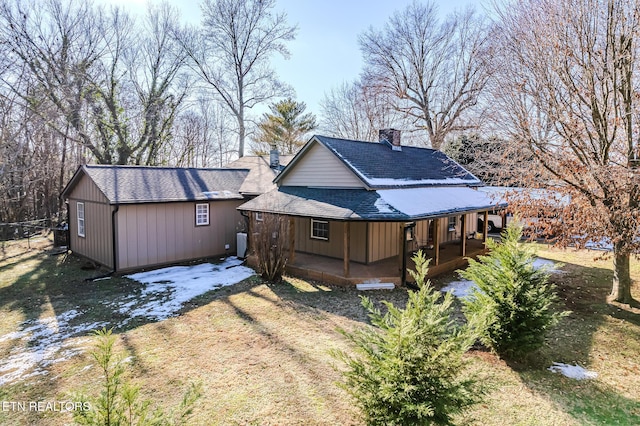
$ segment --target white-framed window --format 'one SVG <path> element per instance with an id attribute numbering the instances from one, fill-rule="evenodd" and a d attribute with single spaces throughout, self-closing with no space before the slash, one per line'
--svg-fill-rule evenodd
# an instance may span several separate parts
<path id="1" fill-rule="evenodd" d="M 200 204 L 196 204 L 196 226 L 202 226 L 209 225 L 209 203 L 202 203 Z"/>
<path id="2" fill-rule="evenodd" d="M 262 222 L 263 220 L 263 212 L 255 212 L 255 220 L 259 222 Z"/>
<path id="3" fill-rule="evenodd" d="M 452 216 L 448 218 L 448 231 L 451 232 L 455 231 L 456 230 L 457 218 L 456 216 Z"/>
<path id="4" fill-rule="evenodd" d="M 76 206 L 77 218 L 77 232 L 78 236 L 83 237 L 85 237 L 85 210 L 84 208 L 85 206 L 83 202 L 77 202 Z"/>
<path id="5" fill-rule="evenodd" d="M 315 239 L 328 240 L 329 238 L 329 222 L 320 220 L 311 219 L 311 238 Z"/>

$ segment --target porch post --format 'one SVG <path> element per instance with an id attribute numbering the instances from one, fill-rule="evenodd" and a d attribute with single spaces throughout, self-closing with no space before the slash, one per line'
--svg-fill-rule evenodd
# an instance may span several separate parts
<path id="1" fill-rule="evenodd" d="M 434 263 L 435 265 L 439 265 L 440 257 L 440 243 L 439 226 L 440 218 L 433 219 L 434 221 L 434 234 L 433 238 L 434 244 Z"/>
<path id="2" fill-rule="evenodd" d="M 488 237 L 488 211 L 485 211 L 484 213 L 484 217 L 483 224 L 484 224 L 482 241 L 485 243 Z"/>
<path id="3" fill-rule="evenodd" d="M 460 255 L 464 257 L 465 255 L 466 257 L 466 245 L 467 237 L 466 239 L 467 230 L 467 226 L 466 214 L 461 215 L 461 238 Z"/>
<path id="4" fill-rule="evenodd" d="M 346 221 L 348 222 L 344 222 L 344 230 L 343 253 L 343 273 L 345 278 L 350 276 L 350 222 Z"/>
<path id="5" fill-rule="evenodd" d="M 290 216 L 289 219 L 289 256 L 288 261 L 291 265 L 295 260 L 295 218 Z"/>
<path id="6" fill-rule="evenodd" d="M 399 270 L 401 275 L 402 273 L 404 252 L 403 245 L 405 242 L 405 237 L 404 233 L 405 231 L 404 226 L 401 222 L 399 225 L 398 223 L 399 229 L 398 251 L 398 272 Z"/>

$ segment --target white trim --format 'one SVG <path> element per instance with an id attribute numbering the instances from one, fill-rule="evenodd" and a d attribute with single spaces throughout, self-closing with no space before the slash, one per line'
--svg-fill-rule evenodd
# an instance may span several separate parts
<path id="1" fill-rule="evenodd" d="M 209 203 L 197 203 L 195 213 L 195 226 L 205 226 L 210 224 L 209 209 Z M 205 206 L 204 210 L 200 209 Z"/>
<path id="2" fill-rule="evenodd" d="M 76 202 L 77 229 L 77 235 L 80 237 L 86 237 L 85 220 L 85 202 Z"/>
<path id="3" fill-rule="evenodd" d="M 329 239 L 329 221 L 311 219 L 310 224 L 311 224 L 310 229 L 310 238 L 315 239 L 326 241 L 330 240 Z M 320 223 L 327 224 L 327 237 L 325 237 L 314 235 L 314 223 Z"/>
<path id="4" fill-rule="evenodd" d="M 255 214 L 255 220 L 258 222 L 262 222 L 263 220 L 263 212 L 260 212 L 256 211 Z"/>

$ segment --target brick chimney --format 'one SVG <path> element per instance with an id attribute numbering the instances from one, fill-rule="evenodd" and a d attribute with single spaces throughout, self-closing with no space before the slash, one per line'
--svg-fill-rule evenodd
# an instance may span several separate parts
<path id="1" fill-rule="evenodd" d="M 397 151 L 402 151 L 401 144 L 401 131 L 399 130 L 393 129 L 379 129 L 379 139 L 380 143 L 386 143 L 390 146 L 392 150 Z"/>
<path id="2" fill-rule="evenodd" d="M 276 146 L 277 145 L 272 145 L 270 152 L 270 167 L 273 169 L 279 169 L 280 164 L 279 161 L 279 152 Z"/>

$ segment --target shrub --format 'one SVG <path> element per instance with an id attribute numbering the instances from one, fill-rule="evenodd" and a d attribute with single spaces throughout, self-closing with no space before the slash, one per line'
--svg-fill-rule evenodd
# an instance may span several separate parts
<path id="1" fill-rule="evenodd" d="M 449 424 L 452 416 L 479 401 L 482 391 L 476 378 L 465 371 L 466 362 L 462 357 L 475 339 L 466 327 L 458 325 L 451 319 L 453 296 L 448 293 L 439 304 L 440 293 L 433 291 L 429 282 L 424 282 L 429 263 L 420 251 L 414 258 L 417 272 L 409 271 L 419 286 L 419 291 L 409 291 L 405 309 L 398 308 L 389 302 L 383 302 L 388 311 L 383 315 L 369 299 L 363 296 L 362 303 L 369 313 L 373 327 L 367 327 L 351 333 L 341 332 L 355 345 L 356 357 L 341 351 L 333 353 L 346 364 L 343 386 L 345 390 L 355 398 L 369 424 L 404 425 Z"/>
<path id="2" fill-rule="evenodd" d="M 159 409 L 150 412 L 151 401 L 140 397 L 140 387 L 133 384 L 125 379 L 127 364 L 122 357 L 114 352 L 115 337 L 110 330 L 103 329 L 95 331 L 96 339 L 95 349 L 90 353 L 97 363 L 102 375 L 102 388 L 99 397 L 89 397 L 84 394 L 75 395 L 75 400 L 81 401 L 86 410 L 78 410 L 73 413 L 74 420 L 77 424 L 109 426 L 116 425 L 179 425 L 186 424 L 192 413 L 195 402 L 201 397 L 202 384 L 192 384 L 183 397 L 181 404 L 168 414 Z"/>
<path id="3" fill-rule="evenodd" d="M 553 285 L 548 283 L 550 273 L 546 268 L 534 268 L 535 255 L 532 248 L 521 244 L 522 228 L 513 221 L 502 234 L 502 242 L 498 243 L 490 239 L 486 243 L 491 252 L 484 256 L 479 256 L 478 261 L 470 259 L 468 269 L 459 272 L 462 277 L 473 281 L 478 285 L 470 297 L 464 301 L 464 311 L 469 323 L 479 336 L 481 342 L 493 350 L 503 358 L 516 360 L 543 346 L 547 331 L 557 324 L 564 313 L 554 311 L 552 305 L 558 300 Z"/>
<path id="4" fill-rule="evenodd" d="M 256 228 L 252 236 L 252 246 L 257 258 L 257 265 L 262 278 L 270 282 L 277 282 L 281 280 L 288 258 L 288 247 L 287 242 L 289 233 L 288 230 L 288 222 L 285 216 L 274 214 L 263 213 L 263 221 L 255 222 Z"/>

